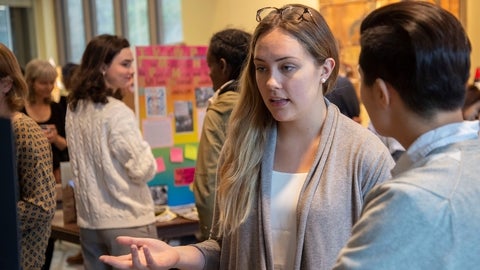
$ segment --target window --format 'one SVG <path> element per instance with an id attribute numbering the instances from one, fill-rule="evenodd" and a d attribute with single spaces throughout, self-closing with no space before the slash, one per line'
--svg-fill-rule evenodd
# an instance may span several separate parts
<path id="1" fill-rule="evenodd" d="M 183 31 L 181 17 L 181 0 L 137 0 L 133 1 L 123 0 L 65 0 L 56 2 L 57 24 L 59 41 L 58 42 L 60 63 L 74 62 L 79 63 L 86 45 L 90 39 L 99 34 L 114 34 L 126 37 L 132 46 L 140 45 L 181 43 L 183 39 Z"/>
<path id="2" fill-rule="evenodd" d="M 183 36 L 178 34 L 183 32 L 183 28 L 181 18 L 181 1 L 175 1 L 163 0 L 163 8 L 161 13 L 161 17 L 163 18 L 162 28 L 163 38 L 163 44 L 170 44 L 181 43 L 183 40 Z"/>
<path id="3" fill-rule="evenodd" d="M 26 63 L 33 58 L 38 57 L 37 52 L 37 46 L 35 38 L 36 32 L 34 20 L 34 14 L 32 4 L 28 1 L 24 1 L 2 0 L 0 6 L 0 42 L 6 45 L 15 55 L 21 67 L 25 67 Z"/>
<path id="4" fill-rule="evenodd" d="M 150 36 L 149 29 L 149 24 L 147 0 L 138 0 L 134 1 L 127 1 L 127 33 L 126 38 L 130 41 L 131 45 L 149 45 Z"/>
<path id="5" fill-rule="evenodd" d="M 11 49 L 12 49 L 13 45 L 12 40 L 11 25 L 9 7 L 4 5 L 0 5 L 0 42 L 4 44 Z"/>
<path id="6" fill-rule="evenodd" d="M 66 46 L 66 54 L 71 62 L 79 62 L 86 44 L 85 34 L 84 15 L 82 8 L 82 0 L 67 0 L 66 12 L 62 14 L 67 15 L 68 19 L 64 25 L 65 25 L 67 29 L 66 34 L 66 38 L 65 42 Z"/>
<path id="7" fill-rule="evenodd" d="M 107 1 L 105 0 L 95 0 L 95 18 L 96 28 L 95 35 L 107 33 L 111 34 L 115 33 L 115 26 L 113 12 L 114 8 L 112 0 Z"/>

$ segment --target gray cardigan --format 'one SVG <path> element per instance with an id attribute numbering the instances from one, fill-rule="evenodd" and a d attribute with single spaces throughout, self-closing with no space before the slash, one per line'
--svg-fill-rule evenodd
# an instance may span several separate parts
<path id="1" fill-rule="evenodd" d="M 352 226 L 360 216 L 366 194 L 374 185 L 389 179 L 390 171 L 394 164 L 388 150 L 376 136 L 365 128 L 340 114 L 337 107 L 328 103 L 326 119 L 321 134 L 319 149 L 301 192 L 297 208 L 297 251 L 295 259 L 295 269 L 313 270 L 332 269 L 339 251 L 346 243 L 350 235 Z M 205 269 L 273 269 L 273 261 L 270 216 L 270 193 L 276 137 L 276 127 L 270 133 L 263 158 L 260 183 L 260 197 L 256 199 L 250 215 L 237 232 L 222 239 L 211 239 L 195 245 L 204 254 L 206 261 Z"/>

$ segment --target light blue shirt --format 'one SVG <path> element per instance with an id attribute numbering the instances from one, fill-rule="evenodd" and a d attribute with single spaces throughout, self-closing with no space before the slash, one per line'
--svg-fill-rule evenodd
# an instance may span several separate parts
<path id="1" fill-rule="evenodd" d="M 430 269 L 440 270 L 477 269 L 480 264 L 480 211 L 478 207 L 480 203 L 480 147 L 479 132 L 479 121 L 465 122 L 446 125 L 421 135 L 400 158 L 392 171 L 393 179 L 374 188 L 367 196 L 364 209 L 360 219 L 353 227 L 352 235 L 347 244 L 340 252 L 335 269 L 395 270 Z"/>
<path id="2" fill-rule="evenodd" d="M 477 138 L 479 137 L 480 123 L 477 119 L 477 121 L 467 121 L 449 124 L 427 132 L 418 137 L 408 149 L 405 154 L 400 157 L 392 171 L 392 177 L 394 178 L 399 174 L 410 168 L 414 164 L 426 158 L 429 153 L 438 148 L 454 143 Z"/>

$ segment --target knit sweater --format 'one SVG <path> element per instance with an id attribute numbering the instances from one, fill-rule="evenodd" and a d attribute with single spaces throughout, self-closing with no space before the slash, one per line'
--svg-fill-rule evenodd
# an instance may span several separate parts
<path id="1" fill-rule="evenodd" d="M 147 225 L 155 222 L 154 205 L 147 182 L 152 179 L 156 171 L 156 163 L 150 148 L 146 141 L 142 139 L 134 113 L 123 102 L 109 97 L 107 104 L 96 104 L 90 101 L 80 100 L 75 111 L 68 109 L 66 119 L 66 129 L 70 160 L 74 177 L 75 188 L 74 188 L 77 212 L 77 222 L 80 228 L 93 229 L 123 228 Z"/>
<path id="2" fill-rule="evenodd" d="M 353 225 L 359 217 L 364 203 L 365 196 L 373 186 L 390 178 L 390 171 L 394 164 L 388 150 L 374 134 L 341 114 L 336 106 L 328 106 L 326 118 L 322 130 L 317 154 L 300 194 L 297 209 L 297 243 L 294 269 L 313 270 L 331 269 L 339 251 L 348 240 Z M 276 137 L 276 127 L 270 133 L 263 158 L 260 179 L 259 196 L 253 203 L 254 207 L 247 219 L 234 234 L 218 239 L 211 239 L 195 245 L 204 255 L 206 262 L 204 269 L 273 269 L 273 263 L 270 206 L 270 193 Z"/>

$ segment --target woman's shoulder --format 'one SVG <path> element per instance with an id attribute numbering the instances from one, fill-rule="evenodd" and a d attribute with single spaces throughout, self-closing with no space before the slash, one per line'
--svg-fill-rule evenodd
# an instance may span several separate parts
<path id="1" fill-rule="evenodd" d="M 135 114 L 131 108 L 129 107 L 122 101 L 112 97 L 108 97 L 108 104 L 107 102 L 104 106 L 104 110 L 103 114 L 104 114 L 108 122 L 117 122 L 126 121 L 131 122 L 131 121 L 136 119 Z"/>
<path id="2" fill-rule="evenodd" d="M 108 96 L 110 97 L 107 97 L 108 102 L 104 105 L 110 109 L 115 110 L 122 110 L 127 109 L 131 111 L 131 109 L 122 101 L 116 98 L 112 97 Z"/>
<path id="3" fill-rule="evenodd" d="M 336 139 L 340 140 L 344 146 L 352 147 L 357 149 L 359 148 L 363 149 L 368 152 L 373 152 L 384 151 L 388 152 L 388 150 L 384 143 L 379 139 L 377 135 L 367 128 L 345 116 L 341 115 L 339 118 L 338 123 L 337 130 L 335 134 Z"/>
<path id="4" fill-rule="evenodd" d="M 12 119 L 12 123 L 15 129 L 16 128 L 26 128 L 34 130 L 37 128 L 41 132 L 40 128 L 36 122 L 31 118 L 29 116 L 22 112 L 17 112 Z"/>
<path id="5" fill-rule="evenodd" d="M 352 134 L 354 134 L 361 137 L 365 137 L 369 138 L 373 137 L 377 137 L 376 135 L 365 126 L 359 123 L 340 113 L 338 123 L 339 130 L 340 129 L 344 130 Z"/>
<path id="6" fill-rule="evenodd" d="M 59 102 L 53 101 L 50 102 L 50 106 L 53 112 L 54 109 L 55 111 L 62 110 L 65 108 L 66 108 L 66 103 L 64 103 L 64 101 L 59 100 Z"/>
<path id="7" fill-rule="evenodd" d="M 66 108 L 63 104 L 52 101 L 50 104 L 51 110 L 51 116 L 50 118 L 53 122 L 58 123 L 60 120 L 60 123 L 65 122 L 61 120 L 64 119 L 66 114 Z"/>
<path id="8" fill-rule="evenodd" d="M 43 132 L 38 124 L 32 119 L 23 113 L 16 113 L 12 120 L 13 129 L 16 136 L 17 140 L 24 141 L 33 139 L 38 140 L 44 140 L 48 142 L 45 137 Z"/>
<path id="9" fill-rule="evenodd" d="M 112 97 L 108 97 L 108 102 L 104 105 L 104 109 L 107 115 L 111 116 L 115 118 L 124 117 L 134 117 L 134 113 L 132 109 L 129 107 L 122 101 Z"/>

